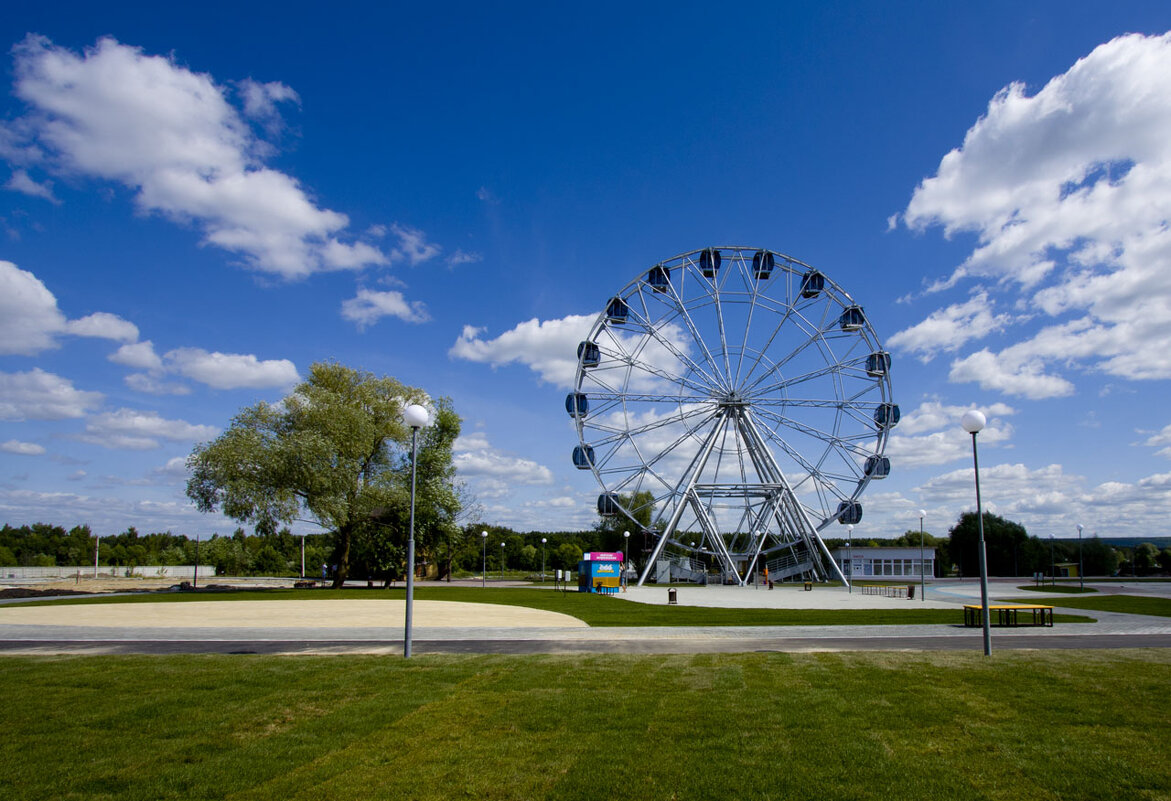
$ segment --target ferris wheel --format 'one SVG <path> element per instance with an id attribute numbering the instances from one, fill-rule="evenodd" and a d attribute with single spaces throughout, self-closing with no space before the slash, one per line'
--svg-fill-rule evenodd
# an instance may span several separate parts
<path id="1" fill-rule="evenodd" d="M 818 534 L 833 523 L 854 524 L 862 518 L 861 494 L 869 482 L 887 477 L 891 466 L 884 446 L 901 413 L 892 398 L 889 357 L 859 305 L 823 273 L 789 256 L 761 248 L 725 247 L 693 251 L 654 265 L 615 294 L 578 347 L 575 386 L 565 401 L 580 441 L 573 451 L 574 466 L 591 471 L 601 486 L 598 513 L 618 517 L 647 540 L 646 559 L 639 580 L 676 580 L 718 569 L 726 583 L 746 584 L 766 567 L 775 581 L 802 575 L 817 580 L 846 580 Z"/>

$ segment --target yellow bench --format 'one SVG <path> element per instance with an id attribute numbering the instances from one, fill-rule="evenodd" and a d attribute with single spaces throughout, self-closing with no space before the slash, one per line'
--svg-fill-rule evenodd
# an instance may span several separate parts
<path id="1" fill-rule="evenodd" d="M 1021 625 L 1044 626 L 1053 627 L 1053 606 L 1028 604 L 989 604 L 990 625 L 1017 627 Z M 982 605 L 964 605 L 964 623 L 966 627 L 982 626 Z M 1022 611 L 1031 611 L 1031 622 L 1021 623 L 1018 614 Z M 997 622 L 993 624 L 991 616 L 994 611 L 997 617 Z"/>

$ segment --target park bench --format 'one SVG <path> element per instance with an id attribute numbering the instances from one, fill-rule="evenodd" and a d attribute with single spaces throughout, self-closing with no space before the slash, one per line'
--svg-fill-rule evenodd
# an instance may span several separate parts
<path id="1" fill-rule="evenodd" d="M 1053 606 L 1034 604 L 1000 604 L 989 604 L 989 624 L 998 626 L 1015 627 L 1023 625 L 1030 626 L 1053 626 Z M 964 618 L 966 627 L 982 626 L 982 605 L 964 605 Z M 1026 617 L 1025 622 L 1021 622 L 1020 612 L 1031 612 L 1031 619 Z M 992 613 L 996 613 L 996 622 L 992 623 Z"/>

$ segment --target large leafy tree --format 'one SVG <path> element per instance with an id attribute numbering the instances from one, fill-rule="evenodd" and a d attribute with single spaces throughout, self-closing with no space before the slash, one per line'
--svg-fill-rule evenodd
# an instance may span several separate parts
<path id="1" fill-rule="evenodd" d="M 1040 545 L 1035 538 L 1029 538 L 1024 527 L 1019 524 L 990 513 L 985 512 L 983 516 L 988 575 L 1003 576 L 1024 575 L 1031 571 L 1034 565 L 1040 563 Z M 975 512 L 965 512 L 949 533 L 948 550 L 951 558 L 959 564 L 962 576 L 979 576 L 978 540 L 978 520 Z"/>
<path id="2" fill-rule="evenodd" d="M 241 410 L 224 433 L 211 442 L 198 445 L 187 460 L 191 473 L 186 492 L 202 512 L 221 510 L 227 516 L 266 531 L 297 520 L 315 523 L 333 533 L 334 586 L 340 586 L 350 573 L 353 556 L 367 557 L 366 574 L 392 575 L 406 539 L 409 512 L 410 430 L 401 419 L 402 409 L 411 402 L 431 406 L 434 425 L 419 432 L 416 533 L 424 553 L 454 521 L 460 500 L 453 485 L 452 443 L 459 433 L 460 421 L 446 398 L 431 403 L 422 390 L 409 387 L 390 377 L 379 377 L 335 363 L 312 364 L 307 379 L 279 404 L 262 403 Z"/>

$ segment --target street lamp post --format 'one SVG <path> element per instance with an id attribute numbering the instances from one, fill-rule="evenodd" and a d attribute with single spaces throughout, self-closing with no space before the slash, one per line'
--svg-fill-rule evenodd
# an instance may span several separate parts
<path id="1" fill-rule="evenodd" d="M 925 559 L 924 536 L 924 519 L 926 515 L 926 510 L 919 510 L 920 530 L 920 562 L 921 584 L 920 594 L 921 602 L 925 602 Z"/>
<path id="2" fill-rule="evenodd" d="M 304 533 L 302 536 L 301 549 L 301 567 L 300 576 L 303 581 L 305 577 L 305 554 L 306 536 Z"/>
<path id="3" fill-rule="evenodd" d="M 852 594 L 852 572 L 853 568 L 852 551 L 852 533 L 854 528 L 854 524 L 847 524 L 848 535 L 847 544 L 847 581 L 849 590 L 849 594 Z"/>
<path id="4" fill-rule="evenodd" d="M 1056 577 L 1055 568 L 1055 553 L 1054 536 L 1050 532 L 1049 536 L 1051 548 L 1051 586 L 1055 587 L 1055 581 Z"/>
<path id="5" fill-rule="evenodd" d="M 631 559 L 629 549 L 630 533 L 628 530 L 623 533 L 624 539 L 624 554 L 626 562 L 626 568 L 622 572 L 621 582 L 625 587 L 626 581 L 626 572 L 631 566 Z"/>
<path id="6" fill-rule="evenodd" d="M 547 538 L 542 537 L 541 541 L 542 545 L 542 565 L 541 578 L 542 586 L 545 581 L 545 572 L 546 558 L 545 560 Z"/>
<path id="7" fill-rule="evenodd" d="M 505 580 L 504 579 L 505 553 L 505 542 L 500 543 L 502 549 L 501 554 L 501 581 Z"/>
<path id="8" fill-rule="evenodd" d="M 1084 590 L 1084 565 L 1082 545 L 1082 537 L 1083 525 L 1079 523 L 1077 526 L 1079 541 L 1079 583 L 1080 589 Z"/>
<path id="9" fill-rule="evenodd" d="M 482 542 L 482 587 L 486 587 L 486 541 L 488 534 L 485 530 L 481 532 Z"/>
<path id="10" fill-rule="evenodd" d="M 973 409 L 965 412 L 961 420 L 961 425 L 972 437 L 973 456 L 977 509 L 978 535 L 978 550 L 980 577 L 984 656 L 991 656 L 991 643 L 985 538 L 982 517 L 982 506 L 979 483 L 978 454 L 976 441 L 978 432 L 984 428 L 987 422 L 985 415 L 977 410 Z"/>
<path id="11" fill-rule="evenodd" d="M 430 416 L 425 408 L 417 404 L 410 404 L 403 411 L 403 420 L 412 429 L 411 446 L 412 450 L 411 463 L 411 491 L 407 570 L 407 584 L 405 614 L 404 645 L 404 658 L 410 658 L 412 654 L 412 632 L 413 598 L 415 563 L 415 540 L 414 535 L 415 517 L 417 445 L 417 437 L 419 429 L 430 424 Z"/>

